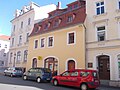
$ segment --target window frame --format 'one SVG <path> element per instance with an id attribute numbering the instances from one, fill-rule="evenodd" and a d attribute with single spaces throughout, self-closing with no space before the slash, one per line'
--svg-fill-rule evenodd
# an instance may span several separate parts
<path id="1" fill-rule="evenodd" d="M 40 39 L 40 48 L 45 48 L 45 45 L 46 39 L 47 38 L 43 37 L 41 38 Z M 44 43 L 43 41 L 44 46 L 42 46 L 42 41 L 44 38 Z"/>
<path id="2" fill-rule="evenodd" d="M 47 39 L 47 47 L 50 48 L 54 47 L 54 36 L 48 36 Z M 51 38 L 52 37 L 53 38 L 52 45 L 49 45 L 49 41 L 50 43 L 49 38 Z"/>
<path id="3" fill-rule="evenodd" d="M 120 63 L 120 59 L 118 59 L 118 55 L 120 58 L 120 54 L 117 55 L 117 59 L 118 69 L 118 77 L 120 80 L 120 69 L 119 71 L 120 67 L 119 65 Z"/>
<path id="4" fill-rule="evenodd" d="M 98 26 L 96 27 L 97 35 L 97 41 L 99 42 L 107 40 L 106 39 L 106 26 L 105 25 L 103 26 Z M 103 33 L 103 31 L 105 35 L 104 36 L 104 40 L 100 40 L 99 37 L 99 33 Z M 105 27 L 105 29 L 103 30 L 101 30 L 97 31 L 99 30 L 97 29 L 101 27 Z"/>
<path id="5" fill-rule="evenodd" d="M 96 15 L 100 15 L 105 13 L 105 5 L 105 1 L 102 0 L 102 1 L 96 2 L 95 5 L 96 9 L 95 7 L 96 11 L 95 9 L 96 12 Z M 102 13 L 102 7 L 104 8 L 103 11 L 104 10 Z M 102 6 L 101 3 L 103 2 L 104 4 Z M 97 4 L 100 4 L 98 7 Z M 99 12 L 98 14 L 98 10 L 99 8 Z"/>
<path id="6" fill-rule="evenodd" d="M 21 61 L 21 51 L 18 51 L 17 54 L 17 61 Z"/>
<path id="7" fill-rule="evenodd" d="M 75 45 L 76 43 L 76 31 L 70 31 L 72 32 L 67 32 L 67 45 Z M 74 43 L 69 43 L 69 35 L 70 33 L 74 33 Z"/>
<path id="8" fill-rule="evenodd" d="M 28 52 L 28 50 L 24 50 L 24 62 L 28 61 L 27 60 Z"/>
<path id="9" fill-rule="evenodd" d="M 37 39 L 35 39 L 34 42 L 34 49 L 37 49 L 38 47 L 39 40 Z M 37 43 L 37 47 L 36 45 L 36 41 L 38 41 Z"/>

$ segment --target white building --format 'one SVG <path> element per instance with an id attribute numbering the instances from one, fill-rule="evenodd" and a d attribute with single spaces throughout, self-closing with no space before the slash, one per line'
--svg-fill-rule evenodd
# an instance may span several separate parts
<path id="1" fill-rule="evenodd" d="M 10 40 L 9 41 L 10 36 L 2 35 L 0 35 L 0 67 L 7 67 L 8 57 L 9 52 Z"/>
<path id="2" fill-rule="evenodd" d="M 9 66 L 23 67 L 24 68 L 26 67 L 27 59 L 27 55 L 29 54 L 28 47 L 28 37 L 32 31 L 35 21 L 38 21 L 44 18 L 47 18 L 48 17 L 48 13 L 51 11 L 55 10 L 56 9 L 56 5 L 52 4 L 44 6 L 40 6 L 32 2 L 27 6 L 23 6 L 22 10 L 18 10 L 18 9 L 16 10 L 14 19 L 11 21 L 12 25 L 11 37 L 10 42 L 10 47 L 9 62 Z"/>
<path id="3" fill-rule="evenodd" d="M 105 80 L 113 80 L 117 81 L 120 80 L 120 0 L 86 0 L 86 11 L 87 15 L 86 20 L 87 21 L 86 28 L 86 47 L 87 49 L 86 53 L 86 57 L 88 62 L 87 65 L 89 69 L 96 69 L 99 71 L 100 79 Z"/>

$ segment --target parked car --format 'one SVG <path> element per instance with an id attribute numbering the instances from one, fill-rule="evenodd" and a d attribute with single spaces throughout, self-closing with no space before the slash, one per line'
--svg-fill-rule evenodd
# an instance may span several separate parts
<path id="1" fill-rule="evenodd" d="M 60 85 L 64 85 L 78 87 L 82 90 L 95 89 L 98 87 L 99 87 L 100 83 L 99 77 L 98 76 L 98 72 L 95 70 L 86 70 L 80 69 L 76 69 L 74 70 L 66 71 L 61 74 L 57 76 L 55 76 L 52 78 L 52 82 L 54 86 Z"/>
<path id="2" fill-rule="evenodd" d="M 12 77 L 15 76 L 22 76 L 23 74 L 22 68 L 18 67 L 10 67 L 4 70 L 4 75 L 7 75 Z"/>
<path id="3" fill-rule="evenodd" d="M 23 79 L 25 80 L 29 79 L 27 80 L 35 80 L 39 83 L 43 81 L 47 81 L 50 82 L 52 78 L 52 74 L 50 69 L 46 68 L 42 68 L 36 67 L 38 68 L 32 68 L 28 70 L 28 71 L 23 74 Z"/>

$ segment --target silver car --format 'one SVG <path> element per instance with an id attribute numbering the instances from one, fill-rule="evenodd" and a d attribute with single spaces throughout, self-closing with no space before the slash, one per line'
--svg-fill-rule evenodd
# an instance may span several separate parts
<path id="1" fill-rule="evenodd" d="M 23 74 L 22 68 L 16 67 L 10 67 L 5 70 L 4 71 L 4 75 L 6 76 L 7 75 L 12 77 L 15 76 L 22 76 Z"/>

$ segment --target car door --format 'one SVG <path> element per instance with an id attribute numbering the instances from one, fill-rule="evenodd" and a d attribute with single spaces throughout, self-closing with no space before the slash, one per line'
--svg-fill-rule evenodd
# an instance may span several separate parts
<path id="1" fill-rule="evenodd" d="M 27 78 L 33 80 L 34 80 L 35 75 L 34 77 L 35 69 L 31 68 L 33 69 L 28 70 L 27 74 Z"/>
<path id="2" fill-rule="evenodd" d="M 70 75 L 69 81 L 70 79 L 69 85 L 72 86 L 78 86 L 79 84 L 80 76 L 78 71 L 72 71 Z"/>
<path id="3" fill-rule="evenodd" d="M 71 71 L 67 71 L 63 73 L 62 73 L 59 78 L 59 83 L 63 85 L 69 85 L 70 72 Z"/>

